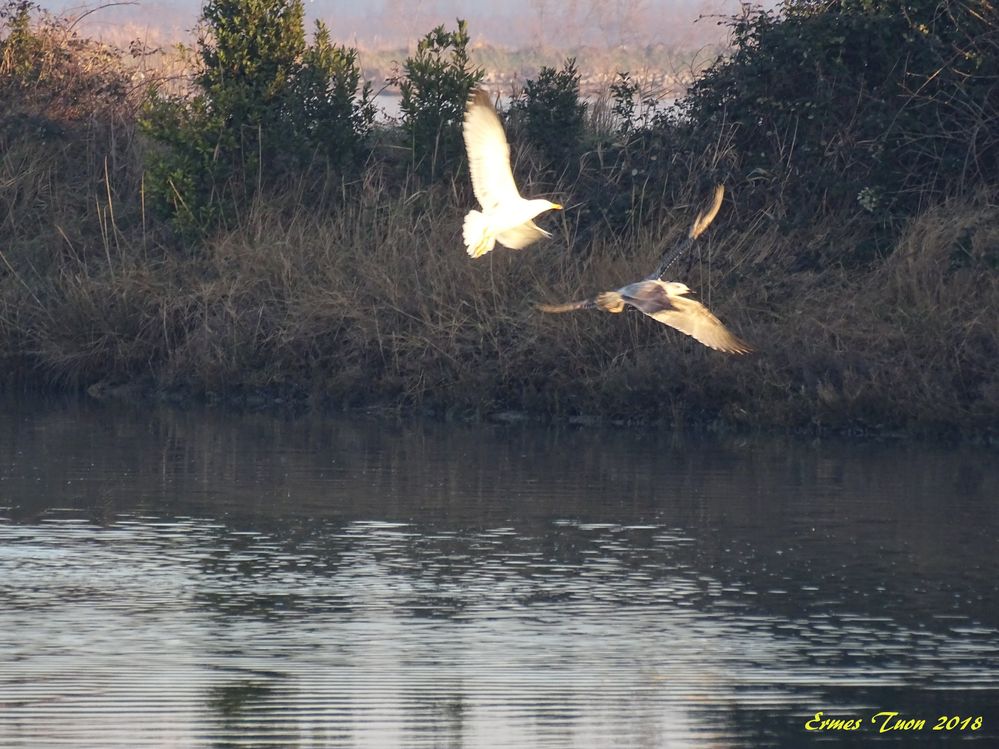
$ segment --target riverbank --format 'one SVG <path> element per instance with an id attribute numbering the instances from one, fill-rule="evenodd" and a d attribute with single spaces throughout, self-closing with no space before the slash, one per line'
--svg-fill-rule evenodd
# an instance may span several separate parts
<path id="1" fill-rule="evenodd" d="M 864 270 L 795 271 L 793 251 L 804 241 L 815 251 L 842 231 L 823 225 L 795 235 L 727 230 L 723 211 L 683 278 L 726 324 L 758 349 L 748 357 L 723 356 L 637 313 L 614 316 L 592 311 L 553 317 L 537 312 L 535 304 L 573 299 L 641 277 L 654 265 L 662 246 L 682 238 L 694 205 L 676 207 L 661 224 L 617 241 L 597 236 L 584 244 L 573 240 L 573 212 L 567 212 L 553 239 L 521 253 L 496 251 L 475 262 L 464 254 L 460 240 L 461 209 L 436 192 L 390 198 L 376 190 L 335 214 L 294 209 L 295 203 L 256 205 L 245 228 L 218 236 L 193 258 L 150 244 L 117 244 L 104 253 L 76 254 L 67 243 L 38 245 L 33 276 L 5 274 L 0 312 L 4 379 L 41 380 L 104 395 L 231 400 L 253 406 L 292 402 L 315 408 L 393 408 L 453 418 L 547 417 L 582 423 L 709 424 L 766 429 L 991 434 L 999 413 L 999 378 L 995 366 L 999 289 L 989 264 L 999 240 L 999 213 L 994 194 L 938 205 L 913 220 L 893 252 Z"/>
<path id="2" fill-rule="evenodd" d="M 806 81 L 783 102 L 749 97 L 740 111 L 728 99 L 726 80 L 761 81 L 752 67 L 716 66 L 702 78 L 679 108 L 649 119 L 629 106 L 634 89 L 613 91 L 617 120 L 599 126 L 579 114 L 579 77 L 555 71 L 508 120 L 518 181 L 526 195 L 551 197 L 568 208 L 541 221 L 553 236 L 522 252 L 498 250 L 472 261 L 461 246 L 462 217 L 475 205 L 461 156 L 457 122 L 439 122 L 431 130 L 358 126 L 363 108 L 336 109 L 355 130 L 330 130 L 345 145 L 316 162 L 264 144 L 282 143 L 281 108 L 263 107 L 259 124 L 213 143 L 215 123 L 198 117 L 232 99 L 178 100 L 156 111 L 107 48 L 74 41 L 65 54 L 65 35 L 14 26 L 3 43 L 35 51 L 37 68 L 20 64 L 26 55 L 4 55 L 0 127 L 0 378 L 8 387 L 59 387 L 107 397 L 187 399 L 319 409 L 390 409 L 457 419 L 550 419 L 585 424 L 707 425 L 711 428 L 995 436 L 999 419 L 999 198 L 990 164 L 999 152 L 985 108 L 982 120 L 952 120 L 978 99 L 938 99 L 918 102 L 967 129 L 920 136 L 936 119 L 911 120 L 911 100 L 860 123 L 832 121 L 850 88 L 819 89 Z M 680 241 L 715 183 L 728 189 L 716 222 L 673 273 L 756 353 L 734 358 L 711 350 L 639 313 L 544 315 L 536 305 L 579 299 L 647 276 L 665 250 Z M 798 117 L 792 94 L 827 107 L 815 119 Z M 151 110 L 177 117 L 174 127 L 148 128 Z M 466 68 L 443 63 L 435 75 L 461 73 L 464 86 L 474 85 Z M 764 115 L 774 128 L 763 133 L 751 125 Z M 961 174 L 948 171 L 962 153 L 968 157 Z M 549 128 L 537 119 L 550 113 L 560 118 Z M 282 172 L 265 174 L 257 155 Z M 415 112 L 437 112 L 425 100 Z"/>

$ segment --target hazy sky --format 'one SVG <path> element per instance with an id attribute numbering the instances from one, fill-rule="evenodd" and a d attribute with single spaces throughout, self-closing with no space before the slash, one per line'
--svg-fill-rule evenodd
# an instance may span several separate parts
<path id="1" fill-rule="evenodd" d="M 695 22 L 698 16 L 728 15 L 739 11 L 739 0 L 502 0 L 305 0 L 308 14 L 328 22 L 336 40 L 372 45 L 397 45 L 418 38 L 441 22 L 453 26 L 456 16 L 468 20 L 473 39 L 514 46 L 538 43 L 557 48 L 582 44 L 644 44 L 661 42 L 672 45 L 699 45 L 720 40 L 726 35 L 713 16 Z M 143 27 L 166 32 L 167 36 L 180 36 L 194 25 L 201 7 L 200 0 L 138 0 L 132 3 L 101 9 L 87 18 L 86 31 L 115 30 L 140 31 Z M 97 5 L 63 0 L 41 0 L 42 7 L 55 12 L 76 12 Z"/>

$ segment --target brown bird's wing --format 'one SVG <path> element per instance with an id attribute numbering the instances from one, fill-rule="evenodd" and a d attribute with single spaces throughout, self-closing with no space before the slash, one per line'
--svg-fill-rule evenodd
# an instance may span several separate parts
<path id="1" fill-rule="evenodd" d="M 670 298 L 674 308 L 651 313 L 651 317 L 694 338 L 707 347 L 731 354 L 744 354 L 752 352 L 752 348 L 734 335 L 723 325 L 719 319 L 702 304 L 694 300 L 682 297 L 675 296 Z"/>
<path id="2" fill-rule="evenodd" d="M 690 239 L 696 239 L 705 231 L 712 222 L 720 209 L 724 195 L 724 185 L 717 185 L 714 190 L 712 204 L 706 212 L 699 212 L 690 230 L 688 235 Z"/>
<path id="3" fill-rule="evenodd" d="M 467 103 L 463 126 L 463 132 L 473 189 L 476 197 L 484 210 L 488 211 L 498 205 L 519 199 L 520 195 L 515 183 L 510 164 L 510 150 L 502 124 L 488 94 L 483 89 L 475 89 Z"/>
<path id="4" fill-rule="evenodd" d="M 661 279 L 669 268 L 681 257 L 688 253 L 693 246 L 694 242 L 711 224 L 719 211 L 724 197 L 724 185 L 717 185 L 714 190 L 712 203 L 708 210 L 699 212 L 689 230 L 688 236 L 672 249 L 665 253 L 655 271 L 647 278 L 654 280 Z"/>

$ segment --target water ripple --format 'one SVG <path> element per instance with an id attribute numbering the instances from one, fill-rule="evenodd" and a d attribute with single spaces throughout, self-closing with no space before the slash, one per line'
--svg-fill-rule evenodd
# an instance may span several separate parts
<path id="1" fill-rule="evenodd" d="M 586 453 L 589 443 L 545 444 L 551 465 L 506 497 L 490 487 L 519 482 L 505 472 L 536 452 L 501 434 L 471 467 L 452 441 L 434 447 L 416 433 L 391 442 L 365 431 L 317 432 L 301 445 L 288 425 L 252 422 L 264 446 L 225 447 L 233 436 L 219 425 L 145 434 L 124 417 L 115 425 L 131 439 L 107 444 L 102 464 L 86 426 L 55 418 L 0 444 L 0 601 L 0 747 L 43 746 L 371 746 L 656 746 L 683 747 L 802 746 L 804 722 L 819 709 L 846 716 L 895 709 L 932 718 L 940 714 L 992 714 L 982 731 L 949 734 L 989 744 L 999 738 L 999 621 L 992 549 L 999 525 L 986 497 L 994 484 L 983 474 L 944 510 L 920 499 L 928 456 L 915 456 L 897 475 L 901 493 L 893 498 L 849 486 L 854 465 L 865 479 L 879 475 L 857 453 L 803 490 L 801 457 L 786 475 L 772 468 L 788 460 L 765 450 L 722 454 L 726 467 L 670 464 L 672 480 L 689 485 L 685 497 L 642 499 L 658 482 L 639 478 L 662 469 L 662 451 L 604 445 L 583 471 L 559 456 Z M 642 485 L 632 499 L 608 509 L 607 500 L 624 476 Z M 389 451 L 392 472 L 366 466 L 376 451 Z M 744 489 L 767 474 L 767 513 L 759 496 Z M 906 745 L 936 740 L 930 733 L 906 735 Z M 329 452 L 354 469 L 330 471 Z M 30 442 L 51 433 L 59 448 Z M 441 489 L 442 477 L 472 476 Z M 423 474 L 430 493 L 413 492 Z M 283 469 L 269 471 L 277 449 Z M 819 498 L 836 496 L 835 513 Z"/>

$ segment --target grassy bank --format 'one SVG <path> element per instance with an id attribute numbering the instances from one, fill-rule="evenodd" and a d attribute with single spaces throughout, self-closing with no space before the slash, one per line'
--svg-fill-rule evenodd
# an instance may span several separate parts
<path id="1" fill-rule="evenodd" d="M 496 251 L 474 262 L 462 251 L 461 220 L 474 201 L 461 166 L 430 179 L 398 157 L 405 139 L 395 131 L 377 133 L 359 172 L 313 170 L 256 191 L 225 224 L 192 238 L 155 215 L 146 203 L 148 153 L 158 147 L 137 131 L 138 94 L 93 97 L 114 106 L 54 117 L 58 98 L 27 111 L 7 88 L 2 132 L 0 278 L 0 371 L 6 382 L 148 395 L 298 401 L 314 406 L 410 408 L 458 418 L 517 412 L 589 422 L 706 423 L 767 428 L 992 433 L 999 421 L 999 192 L 988 184 L 926 198 L 918 209 L 886 221 L 860 208 L 823 207 L 797 223 L 779 194 L 761 200 L 759 181 L 731 179 L 726 203 L 682 278 L 757 354 L 742 358 L 719 355 L 639 314 L 544 316 L 534 304 L 572 299 L 638 279 L 651 271 L 663 250 L 681 238 L 732 146 L 717 142 L 707 151 L 669 150 L 656 140 L 591 135 L 571 170 L 558 170 L 530 145 L 518 150 L 517 172 L 525 193 L 552 195 L 571 209 L 546 223 L 555 237 L 523 252 Z"/>
<path id="2" fill-rule="evenodd" d="M 293 197 L 284 208 L 262 200 L 253 206 L 242 228 L 216 238 L 194 259 L 124 236 L 106 246 L 74 251 L 68 241 L 54 237 L 3 279 L 2 336 L 6 372 L 77 387 L 138 382 L 143 388 L 201 395 L 258 394 L 358 406 L 381 404 L 414 406 L 454 415 L 481 415 L 510 410 L 667 423 L 712 420 L 752 426 L 893 429 L 987 429 L 999 412 L 999 376 L 997 372 L 999 285 L 981 265 L 999 241 L 999 214 L 994 195 L 932 207 L 911 222 L 894 253 L 868 270 L 788 273 L 783 262 L 803 238 L 764 232 L 728 231 L 719 219 L 688 282 L 731 327 L 756 345 L 760 353 L 743 359 L 721 356 L 639 315 L 543 316 L 532 307 L 537 302 L 570 299 L 632 280 L 654 265 L 664 241 L 681 237 L 690 212 L 681 208 L 656 228 L 620 241 L 593 238 L 583 252 L 571 244 L 571 213 L 550 244 L 522 254 L 496 252 L 473 264 L 461 250 L 459 212 L 453 196 L 436 192 L 393 197 L 376 183 L 367 186 L 361 200 L 335 212 L 296 211 Z M 840 232 L 816 225 L 818 238 Z"/>

